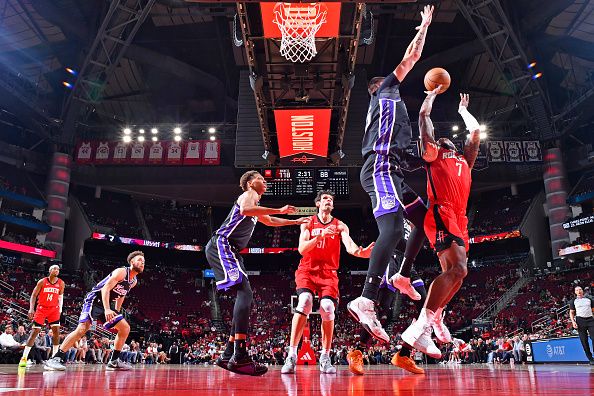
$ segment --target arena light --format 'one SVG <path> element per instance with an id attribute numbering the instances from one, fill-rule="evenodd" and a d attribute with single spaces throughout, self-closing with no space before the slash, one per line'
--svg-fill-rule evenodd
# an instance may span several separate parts
<path id="1" fill-rule="evenodd" d="M 543 73 L 541 72 L 534 74 L 532 77 L 533 80 L 535 80 L 541 77 L 542 77 Z"/>
<path id="2" fill-rule="evenodd" d="M 140 142 L 144 142 L 145 141 L 145 137 L 143 136 L 138 136 L 137 140 Z"/>
<path id="3" fill-rule="evenodd" d="M 210 136 L 210 141 L 215 141 L 216 140 L 216 136 Z"/>
<path id="4" fill-rule="evenodd" d="M 126 134 L 123 138 L 123 141 L 126 143 L 130 143 L 131 141 L 131 136 L 127 135 Z"/>
<path id="5" fill-rule="evenodd" d="M 157 142 L 158 141 L 158 137 L 157 136 L 153 136 L 152 139 L 153 142 Z"/>
<path id="6" fill-rule="evenodd" d="M 528 69 L 531 69 L 535 67 L 537 63 L 533 61 L 534 62 L 532 62 L 529 64 L 527 66 Z"/>
<path id="7" fill-rule="evenodd" d="M 487 126 L 484 124 L 480 124 L 479 127 L 479 129 L 481 132 L 485 132 L 487 130 Z"/>
<path id="8" fill-rule="evenodd" d="M 454 125 L 453 127 L 452 125 L 452 131 L 456 132 L 457 131 L 459 130 L 459 126 L 458 125 Z"/>
<path id="9" fill-rule="evenodd" d="M 209 128 L 208 129 L 208 133 L 213 134 L 216 132 L 216 128 L 212 127 L 211 127 Z"/>
<path id="10" fill-rule="evenodd" d="M 139 129 L 139 133 L 142 134 L 146 133 L 145 132 L 145 130 L 143 129 Z"/>
<path id="11" fill-rule="evenodd" d="M 158 129 L 156 128 L 152 128 L 151 131 L 152 134 L 156 134 L 158 133 Z"/>
<path id="12" fill-rule="evenodd" d="M 67 88 L 71 89 L 73 88 L 73 84 L 70 83 L 66 81 L 63 81 L 62 84 L 64 86 Z"/>
<path id="13" fill-rule="evenodd" d="M 481 140 L 483 140 L 487 138 L 487 133 L 485 132 L 480 132 L 479 136 Z"/>
<path id="14" fill-rule="evenodd" d="M 126 135 L 130 135 L 131 133 L 131 129 L 129 128 L 125 128 L 123 131 L 124 134 Z"/>
<path id="15" fill-rule="evenodd" d="M 74 76 L 78 75 L 78 72 L 71 68 L 67 67 L 64 69 L 70 74 Z"/>
<path id="16" fill-rule="evenodd" d="M 453 138 L 457 138 L 458 136 L 458 134 L 453 134 Z"/>
<path id="17" fill-rule="evenodd" d="M 178 142 L 182 140 L 181 136 L 180 135 L 176 135 L 174 138 L 175 141 Z"/>
<path id="18" fill-rule="evenodd" d="M 174 127 L 174 133 L 177 135 L 181 134 L 181 132 L 182 132 L 180 127 L 176 127 L 175 129 Z"/>

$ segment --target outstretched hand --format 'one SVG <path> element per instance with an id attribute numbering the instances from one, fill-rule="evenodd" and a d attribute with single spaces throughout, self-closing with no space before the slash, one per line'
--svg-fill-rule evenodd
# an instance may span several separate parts
<path id="1" fill-rule="evenodd" d="M 461 107 L 467 108 L 469 104 L 469 95 L 467 94 L 460 93 L 460 99 L 459 108 L 463 108 Z"/>
<path id="2" fill-rule="evenodd" d="M 366 247 L 365 248 L 361 247 L 360 246 L 355 255 L 360 258 L 369 258 L 371 254 L 373 248 L 375 244 L 375 242 L 372 242 Z"/>
<path id="3" fill-rule="evenodd" d="M 429 97 L 433 97 L 439 94 L 442 88 L 442 85 L 440 84 L 434 89 L 430 91 L 424 91 L 425 94 Z"/>
<path id="4" fill-rule="evenodd" d="M 414 29 L 418 30 L 425 29 L 431 24 L 434 7 L 433 5 L 426 5 L 423 10 L 420 14 L 422 19 L 421 25 L 418 26 Z"/>

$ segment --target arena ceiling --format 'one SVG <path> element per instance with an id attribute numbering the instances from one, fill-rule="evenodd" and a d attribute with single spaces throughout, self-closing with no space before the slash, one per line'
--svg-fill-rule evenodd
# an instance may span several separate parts
<path id="1" fill-rule="evenodd" d="M 237 10 L 236 3 L 156 0 L 150 12 L 93 103 L 85 103 L 77 133 L 89 136 L 117 136 L 123 125 L 181 123 L 185 125 L 234 125 L 237 111 L 239 70 L 247 66 L 244 48 L 234 45 L 234 16 Z M 15 126 L 34 137 L 58 139 L 63 128 L 71 91 L 62 82 L 74 80 L 64 68 L 79 70 L 110 6 L 111 1 L 39 0 L 4 0 L 0 5 L 0 117 L 4 131 Z M 368 75 L 386 74 L 394 68 L 414 34 L 421 8 L 428 3 L 436 4 L 436 11 L 422 58 L 403 86 L 403 93 L 410 112 L 414 114 L 422 102 L 422 76 L 429 67 L 442 66 L 449 70 L 454 81 L 443 102 L 453 105 L 436 107 L 435 120 L 457 121 L 455 102 L 458 91 L 470 92 L 474 112 L 492 125 L 492 133 L 501 136 L 524 136 L 531 133 L 505 82 L 484 45 L 460 10 L 461 0 L 444 1 L 372 2 L 367 5 L 374 15 L 374 39 L 371 45 L 360 47 L 356 68 L 364 68 Z M 560 133 L 571 132 L 581 141 L 587 137 L 579 132 L 591 126 L 594 77 L 594 0 L 519 1 L 493 0 L 501 5 L 527 56 L 536 62 L 535 71 L 544 73 L 538 81 L 543 94 L 546 110 Z M 233 139 L 233 128 L 229 128 L 225 138 Z"/>

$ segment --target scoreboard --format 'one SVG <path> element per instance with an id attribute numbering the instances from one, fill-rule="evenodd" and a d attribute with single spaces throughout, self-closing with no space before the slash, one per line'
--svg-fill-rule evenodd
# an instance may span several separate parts
<path id="1" fill-rule="evenodd" d="M 337 199 L 345 198 L 349 198 L 349 187 L 348 168 L 266 168 L 262 170 L 262 174 L 267 183 L 267 191 L 264 195 L 268 197 L 275 198 L 313 199 L 319 190 L 330 190 L 335 193 Z"/>

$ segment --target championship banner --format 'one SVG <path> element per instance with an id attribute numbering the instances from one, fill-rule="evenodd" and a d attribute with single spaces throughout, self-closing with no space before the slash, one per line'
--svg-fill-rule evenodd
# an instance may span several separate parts
<path id="1" fill-rule="evenodd" d="M 162 164 L 164 156 L 164 149 L 161 142 L 160 141 L 158 142 L 154 142 L 150 144 L 148 156 L 148 162 L 151 164 Z"/>
<path id="2" fill-rule="evenodd" d="M 144 143 L 139 142 L 135 142 L 131 144 L 130 163 L 137 164 L 142 164 L 146 162 L 146 155 L 147 151 Z"/>
<path id="3" fill-rule="evenodd" d="M 325 165 L 328 152 L 328 145 L 331 113 L 331 109 L 292 109 L 288 110 L 274 110 L 275 120 L 278 139 L 279 152 L 281 164 L 286 166 Z"/>
<path id="4" fill-rule="evenodd" d="M 523 146 L 524 156 L 526 162 L 542 162 L 542 153 L 540 143 L 539 141 L 522 141 Z"/>
<path id="5" fill-rule="evenodd" d="M 202 162 L 201 141 L 196 141 L 192 140 L 185 143 L 184 157 L 183 161 L 184 165 L 200 165 Z"/>
<path id="6" fill-rule="evenodd" d="M 521 141 L 505 141 L 504 144 L 508 163 L 509 162 L 523 162 L 523 150 Z"/>
<path id="7" fill-rule="evenodd" d="M 315 37 L 321 37 L 326 38 L 338 36 L 341 11 L 341 2 L 321 2 L 322 7 L 322 11 L 326 11 L 326 21 L 320 25 L 320 29 L 316 32 Z M 264 28 L 264 37 L 269 38 L 281 38 L 282 36 L 279 27 L 273 22 L 276 18 L 274 10 L 277 3 L 273 2 L 260 2 L 263 28 Z M 302 14 L 306 13 L 312 17 L 317 16 L 311 14 L 309 3 L 296 4 L 291 7 L 291 11 L 296 14 Z"/>
<path id="8" fill-rule="evenodd" d="M 179 142 L 169 141 L 164 143 L 166 150 L 166 154 L 164 163 L 167 165 L 182 165 L 182 160 L 183 144 Z"/>
<path id="9" fill-rule="evenodd" d="M 110 162 L 111 158 L 110 159 L 111 155 L 112 150 L 111 150 L 109 142 L 103 141 L 99 141 L 95 151 L 95 156 L 94 163 L 104 163 L 106 164 Z"/>
<path id="10" fill-rule="evenodd" d="M 75 157 L 76 162 L 83 164 L 92 162 L 92 157 L 93 151 L 92 142 L 88 141 L 82 141 L 77 144 L 75 151 L 76 154 Z"/>
<path id="11" fill-rule="evenodd" d="M 503 141 L 490 141 L 486 144 L 488 144 L 488 162 L 505 162 L 506 158 L 505 157 L 505 153 Z"/>
<path id="12" fill-rule="evenodd" d="M 119 142 L 115 143 L 112 142 L 111 144 L 113 148 L 112 150 L 113 154 L 112 160 L 111 162 L 115 164 L 127 162 L 129 159 L 129 145 L 123 142 Z"/>
<path id="13" fill-rule="evenodd" d="M 202 165 L 220 165 L 220 143 L 217 141 L 207 141 L 203 143 L 203 149 L 204 147 L 202 158 Z"/>

